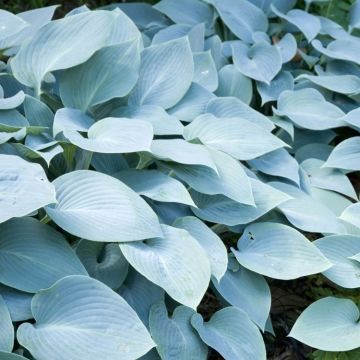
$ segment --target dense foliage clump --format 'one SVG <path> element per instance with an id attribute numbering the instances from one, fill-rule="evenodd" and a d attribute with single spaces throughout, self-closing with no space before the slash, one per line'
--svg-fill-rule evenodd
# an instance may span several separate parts
<path id="1" fill-rule="evenodd" d="M 359 293 L 360 283 L 360 204 L 358 200 L 360 160 L 360 42 L 357 34 L 360 27 L 360 1 L 350 8 L 346 2 L 279 0 L 163 0 L 152 6 L 144 3 L 114 4 L 92 12 L 87 6 L 77 7 L 60 19 L 52 20 L 56 5 L 14 14 L 0 9 L 0 197 L 0 360 L 33 359 L 40 360 L 225 359 L 230 360 L 280 358 L 357 359 L 360 355 Z M 341 14 L 341 25 L 332 20 L 332 14 Z"/>

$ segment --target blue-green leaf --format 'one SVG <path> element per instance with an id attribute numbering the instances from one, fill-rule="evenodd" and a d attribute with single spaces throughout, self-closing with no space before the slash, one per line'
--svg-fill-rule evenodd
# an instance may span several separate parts
<path id="1" fill-rule="evenodd" d="M 278 99 L 277 109 L 273 109 L 276 115 L 286 116 L 298 126 L 306 129 L 315 130 L 324 130 L 344 126 L 345 124 L 341 118 L 345 115 L 342 110 L 332 103 L 326 101 L 322 94 L 317 90 L 310 88 L 294 91 L 287 90 L 283 92 Z"/>
<path id="2" fill-rule="evenodd" d="M 315 241 L 314 243 L 320 250 L 334 265 L 329 269 L 323 273 L 331 281 L 340 286 L 347 288 L 360 288 L 360 263 L 359 263 L 350 258 L 360 252 L 360 238 L 356 236 L 342 235 L 335 235 L 333 236 L 328 236 Z"/>
<path id="3" fill-rule="evenodd" d="M 285 280 L 293 279 L 308 275 L 319 273 L 329 269 L 332 265 L 316 247 L 298 231 L 288 226 L 277 223 L 255 223 L 247 227 L 238 242 L 238 250 L 232 250 L 241 265 L 252 271 L 274 278 Z"/>
<path id="4" fill-rule="evenodd" d="M 250 43 L 252 42 L 252 34 L 255 32 L 266 32 L 268 27 L 268 21 L 266 15 L 257 7 L 250 2 L 245 0 L 214 0 L 213 3 L 219 13 L 221 18 L 233 33 L 240 39 Z"/>
<path id="5" fill-rule="evenodd" d="M 33 294 L 20 291 L 16 289 L 0 284 L 0 294 L 4 300 L 8 308 L 10 315 L 12 321 L 15 322 L 20 321 L 24 321 L 32 318 L 33 316 L 31 312 L 31 302 Z"/>
<path id="6" fill-rule="evenodd" d="M 351 300 L 331 297 L 326 297 L 310 305 L 298 318 L 289 335 L 290 336 L 314 348 L 326 351 L 348 351 L 360 347 L 360 338 L 359 309 Z"/>
<path id="7" fill-rule="evenodd" d="M 129 105 L 159 105 L 166 109 L 175 105 L 185 94 L 190 87 L 194 72 L 194 68 L 193 59 L 189 43 L 185 37 L 159 45 L 155 45 L 144 49 L 141 55 L 141 62 L 139 79 L 129 99 Z"/>
<path id="8" fill-rule="evenodd" d="M 217 118 L 209 114 L 200 116 L 184 129 L 184 137 L 188 140 L 198 139 L 204 144 L 210 147 L 224 152 L 240 160 L 247 160 L 252 159 L 279 148 L 286 146 L 283 142 L 269 132 L 254 124 L 249 121 L 242 118 Z"/>
<path id="9" fill-rule="evenodd" d="M 208 322 L 204 323 L 203 318 L 198 314 L 193 315 L 191 322 L 203 341 L 218 352 L 226 359 L 249 359 L 266 360 L 266 354 L 265 346 L 260 332 L 254 323 L 253 324 L 245 312 L 235 307 L 227 307 L 215 313 Z"/>
<path id="10" fill-rule="evenodd" d="M 179 181 L 156 170 L 136 170 L 132 169 L 119 172 L 112 175 L 128 186 L 138 194 L 160 202 L 172 202 L 186 204 L 191 206 L 195 206 L 185 186 Z"/>
<path id="11" fill-rule="evenodd" d="M 218 236 L 205 225 L 202 221 L 195 217 L 191 216 L 181 218 L 177 219 L 173 224 L 173 226 L 186 230 L 201 245 L 207 253 L 210 264 L 212 276 L 214 276 L 218 281 L 222 278 L 227 268 L 228 259 L 227 258 L 227 251 L 225 246 L 219 236 Z"/>
<path id="12" fill-rule="evenodd" d="M 24 323 L 18 328 L 17 337 L 20 344 L 26 348 L 38 359 L 50 359 L 59 360 L 85 357 L 90 360 L 96 360 L 104 357 L 110 360 L 114 360 L 120 357 L 125 360 L 134 360 L 145 354 L 155 345 L 146 329 L 136 314 L 121 296 L 117 294 L 100 282 L 89 277 L 79 276 L 68 276 L 55 283 L 51 288 L 41 291 L 34 296 L 32 303 L 32 309 L 36 324 Z"/>
<path id="13" fill-rule="evenodd" d="M 88 110 L 91 106 L 97 105 L 116 97 L 122 97 L 128 94 L 135 84 L 138 78 L 138 72 L 140 64 L 139 44 L 137 40 L 114 45 L 100 49 L 86 62 L 65 71 L 61 74 L 60 83 L 60 95 L 65 107 L 76 108 L 84 111 Z"/>
<path id="14" fill-rule="evenodd" d="M 163 302 L 152 305 L 149 319 L 150 331 L 153 338 L 157 345 L 157 350 L 159 353 L 161 358 L 165 360 L 186 360 L 190 359 L 195 360 L 207 360 L 207 348 L 191 325 L 190 320 L 195 313 L 195 311 L 184 306 L 177 307 L 170 318 L 169 318 L 166 306 Z"/>
<path id="15" fill-rule="evenodd" d="M 63 236 L 48 225 L 43 224 L 33 218 L 27 217 L 25 218 L 13 219 L 5 223 L 1 224 L 0 247 L 0 255 L 3 266 L 0 272 L 0 282 L 14 288 L 28 292 L 35 292 L 48 287 L 61 278 L 68 275 L 87 275 L 87 272 Z"/>
<path id="16" fill-rule="evenodd" d="M 124 281 L 127 275 L 129 266 L 128 263 L 121 252 L 117 244 L 106 244 L 98 242 L 82 240 L 76 245 L 76 253 L 90 276 L 102 282 L 113 289 L 118 289 Z"/>
<path id="17" fill-rule="evenodd" d="M 234 263 L 235 270 L 230 266 L 220 281 L 212 280 L 214 287 L 227 302 L 246 312 L 250 319 L 256 323 L 263 331 L 269 314 L 271 303 L 271 298 L 270 289 L 264 277 L 259 274 L 248 270 L 237 263 L 235 259 L 230 258 L 229 263 Z"/>
<path id="18" fill-rule="evenodd" d="M 11 352 L 13 348 L 14 344 L 14 329 L 8 308 L 5 302 L 2 297 L 1 295 L 0 298 L 0 320 L 1 318 L 0 325 L 0 351 Z"/>
<path id="19" fill-rule="evenodd" d="M 281 54 L 278 48 L 264 41 L 256 43 L 249 48 L 245 43 L 237 42 L 232 45 L 232 52 L 234 64 L 238 70 L 244 75 L 255 80 L 257 80 L 269 85 L 270 83 L 281 70 L 282 62 Z"/>
<path id="20" fill-rule="evenodd" d="M 2 205 L 0 209 L 0 223 L 5 221 L 13 217 L 19 217 L 24 216 L 46 205 L 56 202 L 54 186 L 48 182 L 46 175 L 43 169 L 40 165 L 28 162 L 17 156 L 11 155 L 0 155 L 0 200 Z"/>
<path id="21" fill-rule="evenodd" d="M 79 170 L 58 177 L 53 183 L 55 187 L 58 203 L 53 206 L 47 206 L 46 211 L 50 218 L 63 229 L 75 235 L 88 240 L 108 242 L 134 241 L 162 235 L 157 216 L 140 196 L 120 181 L 110 176 L 93 171 Z"/>
<path id="22" fill-rule="evenodd" d="M 119 245 L 121 250 L 128 261 L 135 269 L 151 281 L 163 288 L 170 296 L 180 303 L 195 309 L 199 304 L 208 286 L 210 279 L 210 264 L 206 252 L 192 236 L 187 231 L 164 225 L 162 224 L 163 238 L 156 238 L 150 239 L 145 242 L 122 243 Z"/>

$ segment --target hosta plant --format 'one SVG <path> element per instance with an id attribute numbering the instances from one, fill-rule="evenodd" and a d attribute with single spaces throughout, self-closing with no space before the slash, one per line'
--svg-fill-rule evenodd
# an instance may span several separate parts
<path id="1" fill-rule="evenodd" d="M 344 296 L 324 296 L 295 310 L 296 318 L 284 328 L 291 342 L 308 349 L 332 352 L 356 351 L 360 346 L 359 310 L 353 293 L 347 299 L 346 290 L 360 288 L 360 205 L 358 199 L 360 160 L 360 42 L 357 34 L 360 27 L 360 2 L 348 9 L 347 29 L 323 15 L 331 13 L 332 1 L 264 0 L 162 0 L 154 6 L 140 3 L 116 4 L 94 11 L 80 6 L 56 21 L 52 19 L 56 6 L 15 14 L 0 10 L 0 331 L 0 360 L 116 360 L 149 359 L 200 360 L 222 358 L 229 360 L 266 360 L 273 328 L 272 293 L 293 283 L 303 287 L 307 277 L 316 277 L 337 295 L 340 288 Z"/>

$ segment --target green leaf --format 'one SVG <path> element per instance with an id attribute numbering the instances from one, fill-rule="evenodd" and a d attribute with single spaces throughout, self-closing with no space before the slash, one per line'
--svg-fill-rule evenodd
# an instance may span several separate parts
<path id="1" fill-rule="evenodd" d="M 235 307 L 227 307 L 215 313 L 211 318 L 209 322 L 205 323 L 199 314 L 193 315 L 191 322 L 203 341 L 218 352 L 226 359 L 251 359 L 266 360 L 266 349 L 260 332 L 256 326 L 248 317 L 245 312 Z"/>
<path id="2" fill-rule="evenodd" d="M 97 280 L 88 277 L 78 276 L 69 276 L 60 280 L 50 288 L 39 292 L 34 297 L 32 303 L 32 309 L 36 324 L 24 323 L 18 328 L 17 335 L 19 343 L 31 352 L 33 356 L 39 359 L 50 359 L 59 360 L 85 357 L 90 360 L 105 358 L 112 360 L 120 358 L 126 360 L 134 360 L 145 354 L 155 345 L 146 329 L 136 314 L 125 301 L 122 297 Z"/>
<path id="3" fill-rule="evenodd" d="M 27 217 L 10 220 L 0 225 L 1 234 L 0 237 L 0 255 L 2 266 L 0 273 L 0 279 L 1 283 L 26 292 L 36 292 L 41 289 L 49 287 L 56 281 L 67 275 L 87 275 L 86 271 L 66 240 L 62 235 L 49 226 L 41 223 L 33 218 Z"/>
<path id="4" fill-rule="evenodd" d="M 2 205 L 0 208 L 0 223 L 1 223 L 13 217 L 19 217 L 24 216 L 46 205 L 56 202 L 54 186 L 48 182 L 46 175 L 43 169 L 40 165 L 28 162 L 17 156 L 11 155 L 4 155 L 0 154 L 0 200 Z"/>
<path id="5" fill-rule="evenodd" d="M 52 206 L 47 206 L 46 211 L 50 218 L 64 230 L 88 240 L 108 242 L 134 241 L 162 235 L 157 216 L 140 196 L 120 181 L 110 176 L 93 171 L 79 170 L 61 176 L 54 181 L 58 203 Z"/>
<path id="6" fill-rule="evenodd" d="M 295 323 L 289 335 L 290 336 L 310 346 L 321 350 L 330 351 L 347 351 L 360 347 L 360 335 L 359 310 L 355 304 L 350 300 L 331 297 L 326 297 L 310 305 L 300 316 Z"/>
<path id="7" fill-rule="evenodd" d="M 163 238 L 156 238 L 150 239 L 145 242 L 123 243 L 119 244 L 121 250 L 128 261 L 134 268 L 148 279 L 162 288 L 173 298 L 180 303 L 192 308 L 196 308 L 199 304 L 208 286 L 210 278 L 210 266 L 207 254 L 199 244 L 187 231 L 164 225 L 162 224 Z"/>

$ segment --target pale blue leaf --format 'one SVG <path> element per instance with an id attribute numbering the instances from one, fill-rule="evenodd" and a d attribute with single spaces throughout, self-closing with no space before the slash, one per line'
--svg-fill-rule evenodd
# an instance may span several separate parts
<path id="1" fill-rule="evenodd" d="M 25 85 L 30 87 L 34 87 L 36 92 L 40 93 L 41 82 L 46 74 L 51 71 L 69 68 L 79 64 L 85 61 L 96 51 L 106 45 L 110 45 L 117 42 L 138 38 L 139 33 L 135 26 L 126 15 L 119 10 L 118 12 L 100 11 L 94 11 L 82 13 L 49 23 L 45 25 L 37 32 L 33 38 L 24 45 L 13 59 L 11 63 L 11 67 L 16 78 Z"/>
<path id="2" fill-rule="evenodd" d="M 58 204 L 51 206 L 47 206 L 46 211 L 50 218 L 64 230 L 88 240 L 108 242 L 134 241 L 163 235 L 156 215 L 142 198 L 120 181 L 110 176 L 93 171 L 79 170 L 58 177 L 53 183 L 55 187 Z"/>
<path id="3" fill-rule="evenodd" d="M 249 205 L 254 205 L 254 200 L 249 179 L 241 164 L 230 156 L 220 151 L 214 150 L 209 148 L 208 150 L 217 168 L 217 173 L 208 167 L 202 166 L 185 166 L 181 164 L 168 164 L 167 166 L 174 171 L 177 177 L 184 181 L 195 190 L 205 194 L 212 195 L 221 194 L 241 203 Z"/>
<path id="4" fill-rule="evenodd" d="M 28 95 L 26 95 L 23 103 L 25 116 L 31 126 L 46 127 L 50 129 L 52 127 L 54 119 L 54 114 L 46 104 L 35 98 Z"/>
<path id="5" fill-rule="evenodd" d="M 23 29 L 28 26 L 28 23 L 20 17 L 17 16 L 8 11 L 1 9 L 0 12 L 0 20 L 2 25 L 0 29 L 0 40 L 2 40 L 8 37 L 17 33 Z"/>
<path id="6" fill-rule="evenodd" d="M 162 224 L 163 238 L 156 238 L 150 239 L 145 242 L 121 243 L 119 246 L 125 257 L 134 268 L 148 279 L 162 288 L 174 299 L 180 303 L 195 309 L 199 304 L 208 287 L 210 276 L 210 266 L 207 254 L 199 244 L 187 231 L 164 225 Z"/>
<path id="7" fill-rule="evenodd" d="M 59 233 L 49 226 L 41 223 L 33 218 L 25 217 L 26 218 L 13 219 L 5 223 L 1 224 L 0 249 L 0 255 L 3 268 L 0 274 L 0 282 L 4 284 L 22 291 L 29 292 L 36 292 L 41 289 L 49 287 L 56 281 L 67 275 L 87 275 L 87 272 L 64 237 Z"/>
<path id="8" fill-rule="evenodd" d="M 111 175 L 119 171 L 124 170 L 129 168 L 128 164 L 124 157 L 120 154 L 108 154 L 94 153 L 91 160 L 91 164 L 96 171 L 106 174 Z"/>
<path id="9" fill-rule="evenodd" d="M 260 157 L 253 160 L 248 161 L 249 165 L 254 168 L 266 174 L 274 176 L 278 176 L 283 177 L 289 179 L 297 184 L 300 182 L 299 175 L 299 164 L 285 149 L 281 148 L 268 153 Z"/>
<path id="10" fill-rule="evenodd" d="M 271 5 L 274 4 L 279 11 L 283 12 L 287 12 L 293 8 L 297 1 L 295 0 L 251 0 L 252 3 L 257 6 L 261 9 L 271 18 L 277 17 L 276 16 L 271 10 Z"/>
<path id="11" fill-rule="evenodd" d="M 113 289 L 118 289 L 124 281 L 128 272 L 128 263 L 121 252 L 117 244 L 107 244 L 85 240 L 81 240 L 76 246 L 76 253 L 90 276 L 102 282 Z"/>
<path id="12" fill-rule="evenodd" d="M 278 223 L 257 223 L 247 226 L 237 244 L 238 250 L 232 250 L 240 264 L 250 270 L 269 277 L 284 280 L 296 279 L 297 278 L 322 272 L 330 268 L 332 265 L 320 251 L 303 235 L 295 229 L 289 226 Z"/>
<path id="13" fill-rule="evenodd" d="M 340 218 L 341 219 L 355 226 L 360 229 L 360 216 L 359 218 L 360 210 L 360 201 L 349 206 L 341 213 Z"/>
<path id="14" fill-rule="evenodd" d="M 167 309 L 163 301 L 152 306 L 149 319 L 150 331 L 153 338 L 157 345 L 157 350 L 163 360 L 186 360 L 190 359 L 195 360 L 206 360 L 208 351 L 206 346 L 199 337 L 199 336 L 191 325 L 190 320 L 195 313 L 195 311 L 184 306 L 180 306 L 175 309 L 171 317 L 169 317 Z"/>
<path id="15" fill-rule="evenodd" d="M 245 76 L 232 64 L 230 65 L 226 65 L 220 69 L 218 76 L 219 76 L 219 85 L 216 91 L 216 95 L 220 97 L 224 97 L 228 96 L 231 97 L 235 97 L 247 104 L 250 104 L 253 94 L 253 89 L 251 79 Z"/>
<path id="16" fill-rule="evenodd" d="M 344 121 L 352 126 L 356 128 L 356 130 L 360 131 L 360 108 L 355 108 L 355 109 L 348 112 L 343 118 Z"/>
<path id="17" fill-rule="evenodd" d="M 295 57 L 297 50 L 297 43 L 295 37 L 290 33 L 286 33 L 281 39 L 281 40 L 274 44 L 279 50 L 281 55 L 282 61 L 282 63 L 286 63 L 290 61 Z"/>
<path id="18" fill-rule="evenodd" d="M 268 42 L 260 41 L 249 47 L 245 43 L 237 42 L 232 45 L 232 54 L 235 67 L 244 75 L 250 78 L 269 84 L 274 77 L 280 72 L 282 64 L 282 59 L 280 51 L 277 46 L 270 45 Z"/>
<path id="19" fill-rule="evenodd" d="M 333 212 L 314 198 L 296 187 L 285 183 L 276 182 L 272 182 L 269 184 L 292 197 L 292 199 L 282 203 L 279 206 L 280 211 L 282 212 L 292 225 L 304 231 L 319 233 L 340 233 L 344 231 L 344 227 Z"/>
<path id="20" fill-rule="evenodd" d="M 0 351 L 11 352 L 13 348 L 14 344 L 14 329 L 8 308 L 4 300 L 0 294 L 0 320 L 1 318 L 0 327 Z"/>
<path id="21" fill-rule="evenodd" d="M 295 323 L 289 335 L 297 340 L 314 348 L 326 351 L 348 351 L 360 347 L 360 335 L 359 310 L 355 303 L 347 299 L 330 297 L 326 297 L 317 301 L 309 306 L 300 316 Z"/>
<path id="22" fill-rule="evenodd" d="M 166 109 L 173 106 L 183 97 L 190 86 L 193 77 L 194 67 L 192 55 L 189 43 L 185 37 L 162 44 L 148 47 L 141 54 L 141 62 L 139 79 L 129 99 L 129 105 L 159 105 Z"/>
<path id="23" fill-rule="evenodd" d="M 357 28 L 356 29 L 360 27 L 360 3 L 359 1 L 355 1 L 352 6 L 350 10 L 349 17 L 349 28 L 350 32 L 353 28 Z"/>
<path id="24" fill-rule="evenodd" d="M 19 91 L 18 93 L 13 96 L 6 98 L 0 98 L 0 110 L 7 110 L 16 108 L 22 104 L 24 102 L 25 98 L 25 94 L 23 91 Z"/>
<path id="25" fill-rule="evenodd" d="M 196 83 L 192 83 L 189 89 L 181 100 L 173 107 L 169 109 L 169 113 L 174 116 L 183 121 L 191 122 L 195 118 L 200 115 L 206 112 L 207 104 L 208 106 L 209 101 L 216 98 L 214 94 L 204 88 Z"/>
<path id="26" fill-rule="evenodd" d="M 222 51 L 223 49 L 223 43 L 220 38 L 217 34 L 214 35 L 206 39 L 205 40 L 205 50 L 210 50 L 215 63 L 218 70 L 227 64 L 228 64 L 228 60 L 227 59 L 224 55 Z"/>
<path id="27" fill-rule="evenodd" d="M 28 360 L 28 359 L 20 355 L 13 353 L 6 352 L 0 351 L 0 360 Z"/>
<path id="28" fill-rule="evenodd" d="M 140 63 L 139 45 L 138 40 L 115 45 L 100 49 L 86 62 L 65 71 L 61 74 L 60 81 L 60 95 L 65 107 L 81 109 L 84 112 L 92 106 L 103 103 L 113 98 L 126 96 L 134 86 L 138 78 L 138 74 Z"/>
<path id="29" fill-rule="evenodd" d="M 210 113 L 220 118 L 242 118 L 247 120 L 263 128 L 268 131 L 272 131 L 275 127 L 273 123 L 265 116 L 259 112 L 255 110 L 237 98 L 233 97 L 220 97 L 209 101 L 206 110 L 207 113 Z"/>
<path id="30" fill-rule="evenodd" d="M 218 118 L 209 114 L 205 114 L 196 119 L 184 129 L 184 134 L 185 139 L 189 140 L 199 139 L 203 144 L 215 149 L 222 151 L 230 155 L 239 160 L 247 160 L 252 159 L 287 145 L 266 130 L 251 122 L 242 118 Z"/>
<path id="31" fill-rule="evenodd" d="M 226 272 L 228 260 L 227 257 L 227 251 L 225 246 L 219 236 L 218 236 L 205 225 L 202 221 L 195 217 L 191 216 L 181 218 L 177 219 L 173 224 L 173 226 L 183 229 L 189 232 L 192 237 L 197 240 L 207 253 L 210 264 L 212 276 L 213 276 L 218 280 L 220 280 Z"/>
<path id="32" fill-rule="evenodd" d="M 31 302 L 33 294 L 23 292 L 13 288 L 0 284 L 0 294 L 4 300 L 8 308 L 10 315 L 12 321 L 15 322 L 20 321 L 24 321 L 32 318 L 33 316 L 31 312 Z"/>
<path id="33" fill-rule="evenodd" d="M 151 152 L 153 156 L 164 161 L 173 161 L 181 164 L 194 165 L 201 165 L 206 166 L 212 169 L 217 173 L 217 168 L 209 152 L 205 146 L 200 144 L 194 144 L 181 139 L 170 139 L 168 140 L 154 140 L 151 146 Z"/>
<path id="34" fill-rule="evenodd" d="M 295 154 L 295 158 L 298 162 L 300 164 L 304 161 L 308 159 L 318 159 L 323 161 L 327 161 L 326 160 L 330 154 L 333 148 L 333 146 L 325 144 L 319 143 L 311 143 L 303 146 L 298 149 Z"/>
<path id="35" fill-rule="evenodd" d="M 310 14 L 305 11 L 297 9 L 291 10 L 285 14 L 280 11 L 276 8 L 276 5 L 272 5 L 271 10 L 279 17 L 285 20 L 299 29 L 303 33 L 309 43 L 317 36 L 321 29 L 321 24 L 319 19 L 314 15 Z"/>
<path id="36" fill-rule="evenodd" d="M 197 0 L 184 0 L 180 1 L 176 0 L 162 0 L 153 7 L 166 15 L 172 20 L 176 23 L 194 25 L 201 23 L 206 23 L 208 27 L 212 24 L 214 15 L 212 10 L 210 6 L 201 1 Z"/>
<path id="37" fill-rule="evenodd" d="M 151 307 L 154 304 L 165 299 L 165 294 L 164 290 L 148 280 L 136 271 L 130 267 L 129 268 L 128 275 L 121 287 L 117 291 L 127 302 L 135 311 L 141 320 L 148 329 L 149 325 L 149 315 Z"/>
<path id="38" fill-rule="evenodd" d="M 225 359 L 249 359 L 266 360 L 266 349 L 261 335 L 259 330 L 253 322 L 248 317 L 245 312 L 235 307 L 227 307 L 215 313 L 208 322 L 204 323 L 204 321 L 200 314 L 193 315 L 191 322 L 203 341 L 218 352 Z"/>
<path id="39" fill-rule="evenodd" d="M 152 40 L 151 45 L 158 45 L 166 42 L 184 37 L 187 37 L 190 45 L 191 50 L 194 52 L 199 52 L 204 51 L 205 25 L 202 23 L 194 26 L 192 26 L 181 24 L 175 24 L 162 29 L 155 34 Z"/>
<path id="40" fill-rule="evenodd" d="M 262 106 L 270 101 L 278 100 L 279 97 L 283 91 L 288 90 L 294 90 L 294 80 L 290 72 L 286 71 L 282 71 L 273 78 L 269 84 L 262 82 L 257 82 L 257 89 L 261 97 L 262 101 Z"/>
<path id="41" fill-rule="evenodd" d="M 42 167 L 38 164 L 30 163 L 17 156 L 11 155 L 0 155 L 0 201 L 2 205 L 0 209 L 0 223 L 5 221 L 13 217 L 19 217 L 24 216 L 46 205 L 56 202 L 54 186 L 48 182 L 46 175 Z"/>
<path id="42" fill-rule="evenodd" d="M 120 358 L 126 360 L 134 360 L 145 354 L 155 345 L 145 327 L 141 322 L 134 310 L 128 305 L 124 299 L 102 283 L 89 277 L 79 276 L 68 276 L 55 283 L 51 288 L 38 292 L 34 297 L 32 303 L 32 310 L 36 324 L 24 323 L 18 328 L 17 337 L 20 344 L 26 348 L 38 359 L 50 359 L 59 360 L 85 357 L 90 360 L 105 358 L 112 360 Z"/>
<path id="43" fill-rule="evenodd" d="M 56 113 L 54 118 L 53 129 L 53 136 L 56 137 L 57 135 L 65 130 L 72 130 L 82 132 L 87 132 L 92 125 L 94 124 L 94 120 L 88 115 L 77 109 L 61 108 Z"/>
<path id="44" fill-rule="evenodd" d="M 354 171 L 360 170 L 360 136 L 356 136 L 344 140 L 335 147 L 328 158 L 326 162 L 323 166 L 328 167 Z"/>
<path id="45" fill-rule="evenodd" d="M 180 203 L 192 206 L 195 206 L 185 186 L 179 181 L 157 170 L 138 170 L 132 169 L 115 173 L 113 176 L 122 181 L 124 184 L 128 186 L 138 194 L 160 202 L 169 202 Z"/>
<path id="46" fill-rule="evenodd" d="M 286 116 L 298 126 L 302 128 L 313 130 L 324 130 L 344 126 L 345 124 L 341 118 L 345 115 L 343 111 L 335 105 L 325 100 L 325 99 L 321 93 L 315 89 L 310 88 L 300 89 L 302 90 L 292 91 L 288 90 L 283 92 L 278 99 L 277 109 L 273 109 L 274 113 L 280 116 Z"/>
<path id="47" fill-rule="evenodd" d="M 216 67 L 210 51 L 209 50 L 205 52 L 198 52 L 193 54 L 194 58 L 194 75 L 193 82 L 194 82 L 200 85 L 211 92 L 213 92 L 217 89 L 218 85 L 218 75 Z"/>
<path id="48" fill-rule="evenodd" d="M 320 188 L 335 191 L 345 195 L 353 199 L 357 200 L 357 196 L 355 191 L 348 177 L 339 170 L 338 169 L 324 168 L 322 166 L 325 162 L 321 160 L 317 159 L 307 159 L 301 163 L 301 167 L 305 170 L 308 176 L 311 185 Z"/>
<path id="49" fill-rule="evenodd" d="M 153 137 L 153 129 L 150 123 L 146 121 L 134 119 L 109 117 L 98 121 L 87 130 L 87 138 L 83 137 L 78 131 L 70 129 L 65 129 L 63 132 L 64 136 L 73 144 L 84 150 L 95 152 L 108 153 L 129 153 L 143 151 L 150 151 L 150 148 Z"/>
<path id="50" fill-rule="evenodd" d="M 252 206 L 239 203 L 224 196 L 220 195 L 211 196 L 198 193 L 194 191 L 191 192 L 192 197 L 199 209 L 191 208 L 195 215 L 204 220 L 216 223 L 224 224 L 229 226 L 233 226 L 241 224 L 246 224 L 255 220 L 281 204 L 289 200 L 290 197 L 284 193 L 255 179 L 250 179 L 251 183 L 255 202 L 255 206 Z"/>
<path id="51" fill-rule="evenodd" d="M 360 288 L 360 263 L 353 260 L 351 257 L 360 252 L 360 238 L 356 236 L 344 235 L 332 236 L 328 236 L 315 241 L 314 243 L 327 258 L 333 263 L 332 267 L 322 274 L 334 283 L 345 288 Z"/>
<path id="52" fill-rule="evenodd" d="M 348 38 L 341 38 L 333 41 L 328 44 L 326 49 L 319 40 L 312 40 L 312 46 L 318 51 L 322 54 L 330 58 L 334 59 L 345 60 L 353 62 L 359 65 L 360 63 L 360 44 L 358 39 Z"/>
<path id="53" fill-rule="evenodd" d="M 347 95 L 358 94 L 360 91 L 360 80 L 357 76 L 353 75 L 331 75 L 331 74 L 324 76 L 318 76 L 306 74 L 301 74 L 294 80 L 297 81 L 303 79 L 309 80 L 313 83 L 331 91 L 343 94 L 349 94 Z"/>
<path id="54" fill-rule="evenodd" d="M 169 115 L 164 109 L 159 106 L 151 105 L 146 105 L 138 107 L 128 106 L 115 109 L 111 112 L 111 116 L 116 117 L 124 117 L 147 121 L 151 123 L 155 135 L 182 135 L 183 131 L 183 127 L 182 123 L 178 120 L 176 116 Z"/>
<path id="55" fill-rule="evenodd" d="M 245 0 L 214 0 L 214 6 L 219 13 L 222 20 L 237 37 L 247 42 L 252 43 L 252 34 L 257 31 L 266 32 L 268 27 L 268 21 L 264 12 L 250 2 Z"/>
<path id="56" fill-rule="evenodd" d="M 229 268 L 219 282 L 214 279 L 212 281 L 215 288 L 228 303 L 246 312 L 250 319 L 256 323 L 261 328 L 259 329 L 264 330 L 267 319 L 269 317 L 271 302 L 271 296 L 270 289 L 264 277 L 259 274 L 250 271 L 238 264 L 235 259 L 230 258 L 229 261 L 236 262 L 238 266 L 236 270 Z"/>

